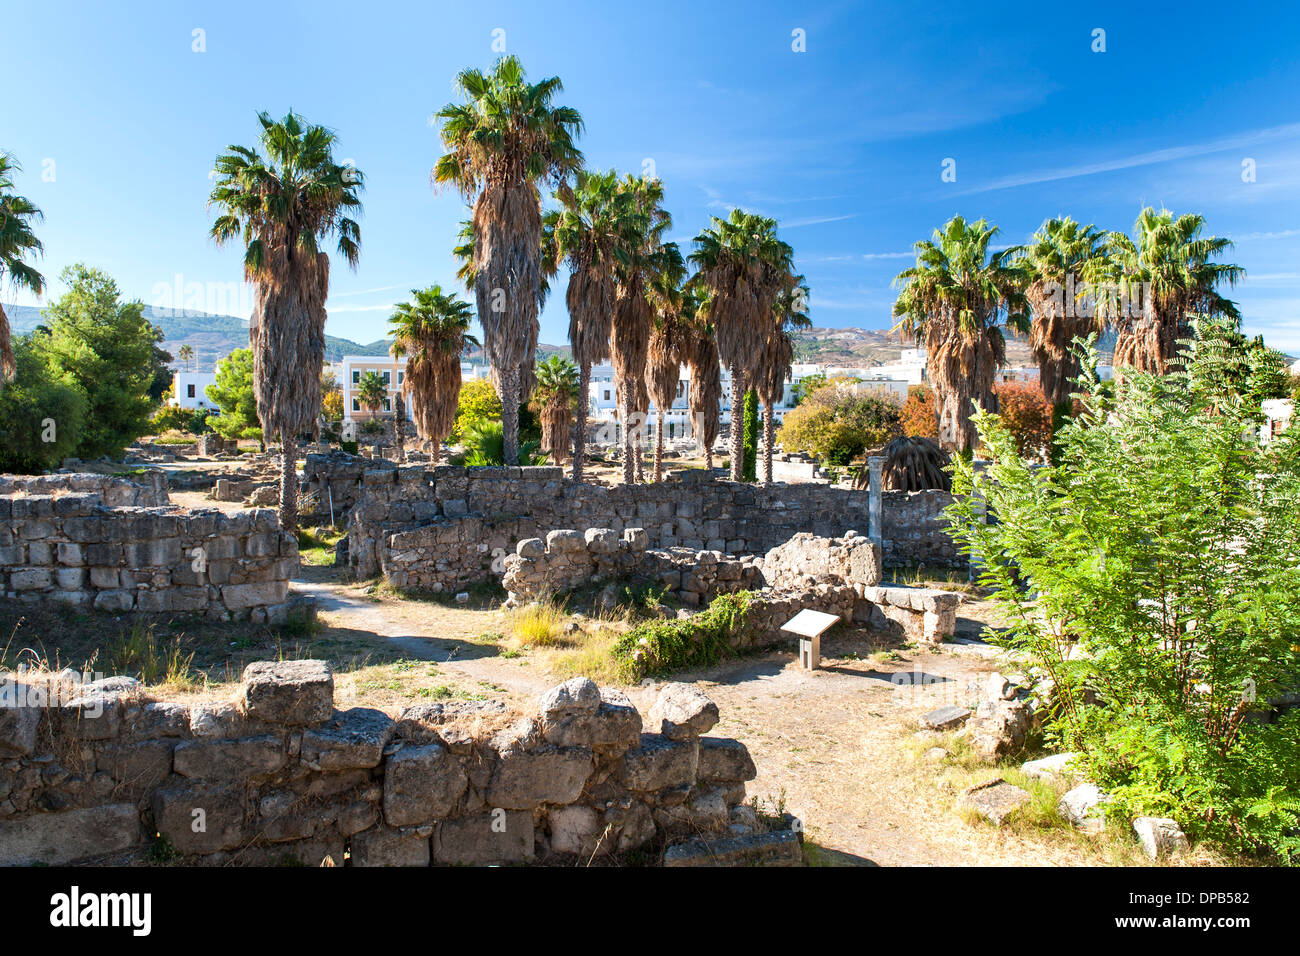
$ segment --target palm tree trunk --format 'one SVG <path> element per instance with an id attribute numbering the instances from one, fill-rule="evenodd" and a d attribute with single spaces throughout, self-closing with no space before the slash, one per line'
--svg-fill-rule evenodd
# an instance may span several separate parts
<path id="1" fill-rule="evenodd" d="M 772 483 L 773 463 L 774 419 L 774 409 L 771 403 L 764 403 L 763 418 L 764 449 L 763 458 L 763 466 L 764 482 Z"/>
<path id="2" fill-rule="evenodd" d="M 706 445 L 705 452 L 706 468 L 711 474 L 714 468 L 713 451 L 711 445 Z"/>
<path id="3" fill-rule="evenodd" d="M 620 386 L 623 399 L 623 473 L 624 484 L 634 484 L 636 479 L 635 474 L 635 451 L 631 424 L 635 411 L 635 395 L 634 390 L 628 383 L 624 383 Z"/>
<path id="4" fill-rule="evenodd" d="M 284 435 L 281 440 L 280 522 L 283 531 L 296 531 L 298 523 L 297 504 L 296 444 L 292 436 Z"/>
<path id="5" fill-rule="evenodd" d="M 583 469 L 588 412 L 588 400 L 591 369 L 590 361 L 580 363 L 578 396 L 576 414 L 577 427 L 574 442 L 574 452 L 572 474 L 572 480 L 576 483 L 581 483 L 583 479 Z"/>
<path id="6" fill-rule="evenodd" d="M 395 418 L 396 459 L 398 463 L 405 463 L 405 458 L 403 427 L 403 422 L 405 410 L 404 403 L 399 392 L 394 403 Z"/>
<path id="7" fill-rule="evenodd" d="M 654 474 L 653 479 L 656 483 L 662 481 L 662 472 L 664 433 L 663 414 L 657 414 L 656 429 L 656 440 L 654 458 Z"/>
<path id="8" fill-rule="evenodd" d="M 518 412 L 519 370 L 517 366 L 499 371 L 502 407 L 503 437 L 503 464 L 508 465 L 517 465 L 519 453 L 518 430 Z"/>
<path id="9" fill-rule="evenodd" d="M 733 481 L 743 481 L 744 435 L 744 419 L 745 371 L 736 365 L 731 368 L 731 399 L 730 444 L 731 448 L 730 477 Z"/>

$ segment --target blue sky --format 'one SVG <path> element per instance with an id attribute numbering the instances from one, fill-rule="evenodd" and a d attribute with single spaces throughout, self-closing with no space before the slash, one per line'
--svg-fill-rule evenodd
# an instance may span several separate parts
<path id="1" fill-rule="evenodd" d="M 454 283 L 450 248 L 465 206 L 456 194 L 431 189 L 428 173 L 441 149 L 430 115 L 453 97 L 457 69 L 492 64 L 494 29 L 535 78 L 558 73 L 566 85 L 561 101 L 581 111 L 587 128 L 580 142 L 589 166 L 640 172 L 648 159 L 665 184 L 676 239 L 687 243 L 709 220 L 737 205 L 777 218 L 812 288 L 811 313 L 817 326 L 887 327 L 894 275 L 911 262 L 911 245 L 954 214 L 997 222 L 1007 245 L 1022 242 L 1046 217 L 1062 214 L 1127 231 L 1143 204 L 1204 213 L 1210 232 L 1231 237 L 1249 277 L 1235 291 L 1248 331 L 1300 354 L 1300 16 L 1296 4 L 1184 3 L 1176 14 L 1132 2 L 1075 4 L 485 3 L 76 3 L 0 0 L 0 55 L 10 87 L 0 111 L 0 145 L 24 163 L 18 189 L 43 208 L 46 276 L 79 259 L 109 271 L 128 295 L 161 306 L 162 289 L 198 282 L 208 304 L 239 276 L 240 250 L 215 248 L 207 238 L 209 170 L 223 146 L 255 142 L 255 111 L 296 111 L 339 132 L 340 148 L 367 176 L 361 265 L 355 274 L 335 263 L 327 331 L 365 342 L 381 337 L 390 307 L 413 286 Z M 561 294 L 543 315 L 542 341 L 560 344 L 568 327 Z M 943 160 L 956 160 L 956 182 L 941 182 Z M 791 50 L 796 28 L 806 35 L 806 53 Z M 1105 31 L 1105 52 L 1092 52 L 1097 28 Z M 2 302 L 36 303 L 5 288 Z M 204 30 L 205 52 L 193 52 L 195 29 Z M 1255 181 L 1242 181 L 1247 159 L 1254 161 Z"/>

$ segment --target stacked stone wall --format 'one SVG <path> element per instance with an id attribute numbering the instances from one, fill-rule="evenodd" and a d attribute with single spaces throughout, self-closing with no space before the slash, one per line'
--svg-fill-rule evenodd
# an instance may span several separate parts
<path id="1" fill-rule="evenodd" d="M 152 700 L 128 677 L 83 682 L 77 675 L 18 673 L 0 681 L 0 865 L 130 861 L 149 851 L 179 854 L 189 862 L 213 864 L 399 865 L 519 863 L 661 848 L 677 836 L 744 831 L 754 822 L 745 800 L 745 782 L 757 775 L 749 753 L 740 741 L 706 735 L 720 719 L 716 705 L 690 684 L 666 684 L 645 720 L 625 695 L 578 677 L 550 690 L 527 712 L 512 711 L 499 701 L 420 703 L 395 716 L 369 707 L 335 708 L 333 672 L 323 660 L 250 664 L 232 700 L 194 704 Z"/>

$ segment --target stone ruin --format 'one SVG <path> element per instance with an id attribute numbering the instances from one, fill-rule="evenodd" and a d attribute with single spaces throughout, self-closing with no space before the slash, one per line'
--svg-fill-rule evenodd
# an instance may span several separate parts
<path id="1" fill-rule="evenodd" d="M 192 863 L 215 864 L 402 865 L 556 862 L 633 851 L 654 855 L 670 847 L 670 863 L 688 865 L 713 852 L 701 838 L 751 838 L 741 856 L 799 860 L 787 834 L 767 840 L 745 800 L 745 783 L 757 774 L 744 743 L 707 734 L 719 720 L 718 706 L 691 684 L 665 684 L 645 720 L 624 694 L 577 677 L 549 690 L 528 712 L 514 712 L 497 700 L 420 703 L 395 716 L 367 707 L 335 708 L 334 674 L 323 660 L 250 663 L 232 700 L 187 704 L 154 700 L 130 677 L 84 681 L 74 673 L 17 673 L 0 685 L 0 865 L 132 862 L 160 842 Z"/>
<path id="2" fill-rule="evenodd" d="M 30 477 L 0 476 L 0 591 L 5 597 L 31 603 L 51 601 L 111 612 L 183 612 L 201 614 L 216 620 L 249 619 L 256 623 L 281 623 L 297 610 L 288 595 L 289 580 L 298 568 L 297 538 L 280 530 L 277 514 L 266 509 L 229 515 L 216 510 L 188 510 L 170 504 L 162 474 L 154 471 L 136 480 L 97 474 L 59 474 Z"/>
<path id="3" fill-rule="evenodd" d="M 834 539 L 801 533 L 762 556 L 731 557 L 720 552 L 648 548 L 645 531 L 633 528 L 619 534 L 611 529 L 594 528 L 586 531 L 554 530 L 542 538 L 525 538 L 503 562 L 502 585 L 508 592 L 507 605 L 517 605 L 620 579 L 638 581 L 663 587 L 670 597 L 690 607 L 706 604 L 719 594 L 752 591 L 744 630 L 732 637 L 734 649 L 781 643 L 793 639 L 779 628 L 799 611 L 808 608 L 838 615 L 846 623 L 864 624 L 900 640 L 939 643 L 954 635 L 959 595 L 944 590 L 912 587 L 880 587 L 882 572 L 879 546 L 852 531 Z"/>
<path id="4" fill-rule="evenodd" d="M 551 530 L 571 528 L 642 529 L 651 548 L 718 552 L 731 557 L 760 555 L 803 532 L 831 538 L 849 528 L 870 526 L 868 494 L 821 484 L 751 484 L 718 480 L 700 471 L 684 471 L 654 484 L 605 486 L 569 482 L 559 467 L 511 467 L 397 466 L 341 455 L 308 457 L 302 513 L 329 520 L 328 498 L 333 495 L 336 521 L 347 521 L 345 563 L 354 580 L 382 576 L 396 587 L 439 592 L 458 589 L 500 575 L 500 563 L 522 540 L 543 537 Z M 882 557 L 886 565 L 958 566 L 965 561 L 947 533 L 943 510 L 953 499 L 947 492 L 884 492 L 881 498 Z"/>

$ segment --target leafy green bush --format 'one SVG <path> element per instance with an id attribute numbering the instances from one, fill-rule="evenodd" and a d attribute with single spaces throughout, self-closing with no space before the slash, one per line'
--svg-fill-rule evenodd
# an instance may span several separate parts
<path id="1" fill-rule="evenodd" d="M 811 392 L 796 408 L 787 413 L 777 435 L 777 441 L 784 450 L 807 452 L 824 464 L 844 466 L 849 464 L 867 449 L 881 446 L 900 433 L 900 403 L 884 392 L 858 390 L 856 380 L 835 379 Z"/>
<path id="2" fill-rule="evenodd" d="M 451 457 L 450 463 L 468 466 L 485 466 L 502 465 L 504 461 L 504 436 L 502 423 L 498 420 L 480 420 L 469 424 L 463 438 L 464 452 Z M 524 440 L 521 433 L 518 461 L 519 465 L 542 465 L 547 463 L 549 456 L 538 451 L 540 441 L 536 438 Z"/>
<path id="3" fill-rule="evenodd" d="M 1037 470 L 1024 462 L 1012 434 L 992 414 L 977 414 L 977 427 L 994 463 L 981 475 L 959 459 L 953 483 L 958 498 L 950 510 L 954 537 L 982 557 L 981 582 L 992 589 L 1010 624 L 1004 642 L 1028 654 L 1054 682 L 1056 706 L 1049 729 L 1063 746 L 1080 751 L 1095 782 L 1116 797 L 1109 811 L 1122 818 L 1142 814 L 1174 817 L 1190 834 L 1238 850 L 1269 852 L 1300 863 L 1300 709 L 1279 712 L 1273 704 L 1300 684 L 1300 439 L 1295 428 L 1267 446 L 1258 444 L 1259 398 L 1230 325 L 1199 318 L 1180 369 L 1164 377 L 1127 372 L 1112 396 L 1096 387 L 1095 372 L 1086 371 L 1079 390 L 1090 394 L 1058 433 L 1056 462 Z M 977 523 L 973 487 L 985 498 L 997 524 Z M 1084 366 L 1096 368 L 1091 347 Z"/>
<path id="4" fill-rule="evenodd" d="M 751 596 L 748 591 L 717 596 L 704 611 L 682 620 L 654 621 L 643 623 L 626 632 L 613 647 L 620 679 L 631 684 L 648 675 L 660 675 L 680 668 L 707 666 L 715 663 L 731 653 L 731 638 L 745 626 Z"/>
<path id="5" fill-rule="evenodd" d="M 0 385 L 0 472 L 38 473 L 58 467 L 63 458 L 73 454 L 79 444 L 88 409 L 87 400 L 70 376 L 59 374 L 51 369 L 30 335 L 16 339 L 14 345 L 16 372 L 12 381 Z"/>

